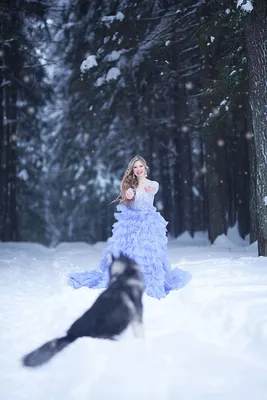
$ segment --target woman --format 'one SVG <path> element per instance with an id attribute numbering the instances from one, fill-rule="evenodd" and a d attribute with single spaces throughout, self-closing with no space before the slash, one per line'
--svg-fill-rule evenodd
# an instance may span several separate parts
<path id="1" fill-rule="evenodd" d="M 167 223 L 153 205 L 155 195 L 159 188 L 159 183 L 147 179 L 147 165 L 145 160 L 141 156 L 136 156 L 130 162 L 121 182 L 120 203 L 117 207 L 118 213 L 114 213 L 117 221 L 113 226 L 112 235 L 108 240 L 108 245 L 98 269 L 82 273 L 71 274 L 69 282 L 75 289 L 84 286 L 91 288 L 103 288 L 107 286 L 109 277 L 108 273 L 110 261 L 110 252 L 115 257 L 119 256 L 120 252 L 133 259 L 139 264 L 143 272 L 146 288 L 146 293 L 151 296 L 159 299 L 166 296 L 172 290 L 177 289 L 182 287 L 191 279 L 189 274 L 177 268 L 171 270 L 167 255 L 167 244 L 166 227 Z"/>

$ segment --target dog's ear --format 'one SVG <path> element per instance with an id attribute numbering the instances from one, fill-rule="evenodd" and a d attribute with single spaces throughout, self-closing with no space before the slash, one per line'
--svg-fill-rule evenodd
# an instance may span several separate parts
<path id="1" fill-rule="evenodd" d="M 110 275 L 112 276 L 116 276 L 120 275 L 124 273 L 127 267 L 127 266 L 124 262 L 119 259 L 115 259 L 113 263 L 111 264 L 110 271 Z"/>

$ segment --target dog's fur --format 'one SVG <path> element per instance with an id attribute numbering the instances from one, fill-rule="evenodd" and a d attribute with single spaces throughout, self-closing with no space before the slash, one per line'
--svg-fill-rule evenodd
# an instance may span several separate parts
<path id="1" fill-rule="evenodd" d="M 89 337 L 115 340 L 130 324 L 136 336 L 142 335 L 142 326 L 143 312 L 142 297 L 144 290 L 144 286 L 143 277 L 139 266 L 132 260 L 122 255 L 118 258 L 111 257 L 110 276 L 110 280 L 108 288 L 97 298 L 92 307 L 73 323 L 67 332 L 66 336 L 52 340 L 25 356 L 22 361 L 23 365 L 29 367 L 37 367 L 47 362 L 55 355 L 77 339 L 81 337 Z"/>

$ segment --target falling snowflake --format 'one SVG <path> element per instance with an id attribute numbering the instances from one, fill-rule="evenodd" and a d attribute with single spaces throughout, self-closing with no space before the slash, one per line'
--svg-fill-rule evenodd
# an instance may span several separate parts
<path id="1" fill-rule="evenodd" d="M 185 133 L 189 131 L 189 127 L 185 125 L 184 124 L 181 128 L 182 132 L 183 132 Z"/>
<path id="2" fill-rule="evenodd" d="M 253 137 L 254 136 L 253 133 L 249 132 L 248 131 L 245 135 L 245 136 L 247 140 L 251 140 Z"/>
<path id="3" fill-rule="evenodd" d="M 193 89 L 193 85 L 194 86 L 192 82 L 187 82 L 185 85 L 186 89 L 189 90 Z"/>
<path id="4" fill-rule="evenodd" d="M 201 169 L 202 170 L 200 170 L 202 174 L 206 174 L 207 172 L 207 168 L 205 164 Z"/>
<path id="5" fill-rule="evenodd" d="M 198 189 L 194 186 L 193 185 L 192 190 L 193 194 L 197 197 L 200 197 L 200 194 Z"/>
<path id="6" fill-rule="evenodd" d="M 160 201 L 159 200 L 156 204 L 156 206 L 159 211 L 163 210 L 164 207 L 162 202 Z"/>
<path id="7" fill-rule="evenodd" d="M 219 147 L 223 147 L 225 144 L 224 140 L 223 139 L 219 139 L 217 140 L 217 144 Z"/>
<path id="8" fill-rule="evenodd" d="M 168 40 L 165 42 L 165 46 L 169 46 L 171 42 L 172 41 Z"/>
<path id="9" fill-rule="evenodd" d="M 194 148 L 192 152 L 194 154 L 198 155 L 202 153 L 202 152 L 201 148 Z"/>
<path id="10" fill-rule="evenodd" d="M 30 116 L 31 115 L 35 114 L 35 110 L 36 112 L 35 107 L 31 106 L 30 106 L 28 107 L 27 108 L 27 112 Z"/>
<path id="11" fill-rule="evenodd" d="M 30 77 L 27 75 L 26 74 L 23 78 L 23 80 L 25 83 L 29 83 L 30 81 Z"/>

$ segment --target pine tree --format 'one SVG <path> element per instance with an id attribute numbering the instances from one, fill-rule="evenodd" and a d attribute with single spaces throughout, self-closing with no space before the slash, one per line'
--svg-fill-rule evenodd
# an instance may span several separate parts
<path id="1" fill-rule="evenodd" d="M 1 212 L 0 233 L 1 240 L 19 240 L 21 229 L 18 213 L 22 215 L 26 205 L 22 200 L 25 194 L 19 195 L 23 189 L 27 190 L 23 182 L 27 181 L 29 176 L 25 166 L 18 165 L 18 154 L 23 146 L 24 140 L 24 135 L 30 135 L 37 123 L 35 112 L 40 100 L 38 79 L 42 78 L 42 68 L 39 69 L 39 74 L 32 74 L 32 64 L 40 64 L 33 50 L 32 43 L 28 41 L 26 21 L 33 18 L 41 19 L 44 15 L 44 7 L 36 2 L 32 4 L 26 1 L 21 2 L 14 0 L 2 2 L 0 8 L 0 71 L 1 77 L 0 100 L 2 105 L 0 119 L 1 142 L 0 161 L 1 166 L 0 181 L 1 191 L 0 208 Z M 21 162 L 26 164 L 28 160 L 22 158 Z"/>
<path id="2" fill-rule="evenodd" d="M 204 55 L 201 78 L 202 86 L 201 100 L 203 109 L 204 127 L 204 140 L 206 164 L 206 175 L 209 235 L 212 242 L 222 233 L 227 233 L 228 227 L 233 226 L 237 221 L 240 235 L 244 238 L 249 231 L 249 172 L 248 163 L 250 135 L 248 131 L 250 124 L 250 117 L 248 112 L 248 75 L 246 49 L 244 39 L 244 32 L 242 19 L 234 1 L 210 1 L 204 4 L 201 9 L 200 43 Z"/>

